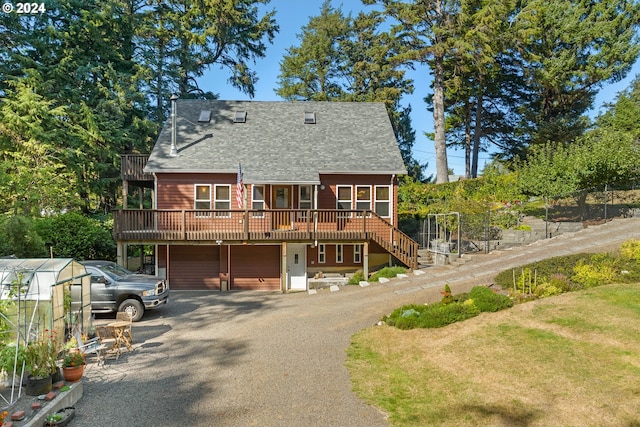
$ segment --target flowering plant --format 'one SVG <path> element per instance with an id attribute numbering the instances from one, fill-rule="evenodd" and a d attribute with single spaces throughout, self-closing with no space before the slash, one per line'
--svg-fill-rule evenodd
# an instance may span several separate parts
<path id="1" fill-rule="evenodd" d="M 4 412 L 0 413 L 0 423 L 3 423 L 5 419 L 8 414 L 8 411 L 2 411 Z"/>
<path id="2" fill-rule="evenodd" d="M 78 367 L 85 364 L 84 354 L 78 351 L 67 351 L 63 360 L 63 367 Z"/>
<path id="3" fill-rule="evenodd" d="M 35 341 L 29 342 L 25 351 L 25 359 L 28 370 L 34 378 L 44 378 L 55 372 L 57 368 L 56 361 L 58 350 L 55 332 L 50 332 L 45 329 L 45 334 L 40 338 Z"/>

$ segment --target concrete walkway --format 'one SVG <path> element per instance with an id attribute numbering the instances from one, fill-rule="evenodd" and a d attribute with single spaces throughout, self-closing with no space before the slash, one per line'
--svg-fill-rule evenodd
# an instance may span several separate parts
<path id="1" fill-rule="evenodd" d="M 362 402 L 352 393 L 348 372 L 344 367 L 345 355 L 352 334 L 375 323 L 385 314 L 405 303 L 420 303 L 439 300 L 442 286 L 448 282 L 455 293 L 465 291 L 477 284 L 488 284 L 499 271 L 549 257 L 580 252 L 595 252 L 614 249 L 623 241 L 630 238 L 640 239 L 640 217 L 612 222 L 507 251 L 474 256 L 472 262 L 456 267 L 431 267 L 384 284 L 372 284 L 368 287 L 346 286 L 335 292 L 323 290 L 314 295 L 303 293 L 282 295 L 253 292 L 214 293 L 181 291 L 173 292 L 168 306 L 146 315 L 143 321 L 134 325 L 135 350 L 115 360 L 108 360 L 104 368 L 91 364 L 85 375 L 83 398 L 76 404 L 77 414 L 71 426 L 120 425 L 147 426 L 171 424 L 197 426 L 387 426 L 385 415 Z M 103 318 L 98 323 L 107 323 L 113 319 Z"/>

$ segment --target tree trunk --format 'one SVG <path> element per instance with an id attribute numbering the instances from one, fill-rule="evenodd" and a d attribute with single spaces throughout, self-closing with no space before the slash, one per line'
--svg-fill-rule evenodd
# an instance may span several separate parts
<path id="1" fill-rule="evenodd" d="M 470 103 L 466 101 L 464 115 L 465 113 L 465 141 L 464 145 L 465 151 L 465 178 L 467 179 L 471 178 L 471 112 Z"/>
<path id="2" fill-rule="evenodd" d="M 434 140 L 436 160 L 436 184 L 448 182 L 448 165 L 446 147 L 445 131 L 444 96 L 444 59 L 442 54 L 436 53 L 434 56 L 433 66 L 434 81 L 433 112 L 435 136 Z"/>

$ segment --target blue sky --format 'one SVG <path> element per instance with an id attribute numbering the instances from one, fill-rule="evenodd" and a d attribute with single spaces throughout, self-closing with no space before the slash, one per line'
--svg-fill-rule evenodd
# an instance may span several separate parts
<path id="1" fill-rule="evenodd" d="M 309 23 L 309 17 L 319 15 L 323 0 L 272 0 L 266 9 L 270 10 L 275 9 L 277 22 L 280 27 L 279 33 L 275 35 L 274 43 L 267 47 L 266 57 L 251 65 L 259 77 L 253 100 L 260 101 L 281 100 L 274 92 L 279 72 L 279 63 L 289 47 L 299 45 L 299 39 L 295 36 L 301 33 L 301 27 Z M 420 67 L 413 71 L 408 71 L 408 77 L 414 80 L 415 92 L 403 98 L 402 104 L 412 106 L 412 125 L 416 132 L 416 141 L 413 151 L 413 156 L 421 162 L 429 162 L 426 175 L 435 174 L 435 154 L 432 141 L 423 136 L 425 132 L 433 132 L 432 112 L 427 111 L 423 99 L 429 92 L 430 75 L 427 67 Z M 230 86 L 227 81 L 229 76 L 226 71 L 213 66 L 199 81 L 201 89 L 220 94 L 220 99 L 231 100 L 250 100 L 249 96 Z M 627 88 L 633 78 L 640 73 L 640 62 L 636 62 L 634 67 L 625 80 L 618 83 L 609 85 L 602 89 L 596 99 L 595 107 L 591 112 L 592 116 L 597 115 L 603 103 L 611 102 L 619 91 Z M 360 11 L 372 10 L 370 6 L 363 6 L 360 0 L 332 0 L 332 5 L 335 9 L 341 6 L 345 15 L 351 12 L 354 16 Z M 460 151 L 448 150 L 448 167 L 453 169 L 455 174 L 464 174 L 464 153 Z M 490 158 L 489 153 L 480 153 L 480 169 Z"/>

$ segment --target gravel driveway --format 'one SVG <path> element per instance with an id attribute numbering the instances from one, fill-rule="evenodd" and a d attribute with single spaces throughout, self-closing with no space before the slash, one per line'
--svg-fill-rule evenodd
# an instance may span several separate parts
<path id="1" fill-rule="evenodd" d="M 489 283 L 496 271 L 556 255 L 613 248 L 630 237 L 640 238 L 640 219 L 627 219 L 588 229 L 521 248 L 477 257 L 471 263 L 452 269 L 447 267 L 429 268 L 426 274 L 395 279 L 385 284 L 373 284 L 368 287 L 348 286 L 337 292 L 322 291 L 317 294 L 270 294 L 258 292 L 221 293 L 173 291 L 168 305 L 156 311 L 149 311 L 141 322 L 134 324 L 135 350 L 99 367 L 90 363 L 84 379 L 84 395 L 76 405 L 77 414 L 72 427 L 132 425 L 149 426 L 172 424 L 191 426 L 387 426 L 385 415 L 365 404 L 352 393 L 348 373 L 344 366 L 345 352 L 352 334 L 377 322 L 382 315 L 405 303 L 440 300 L 443 283 L 449 283 L 454 292 L 462 292 L 479 283 Z M 107 323 L 113 319 L 101 318 L 97 323 Z"/>

